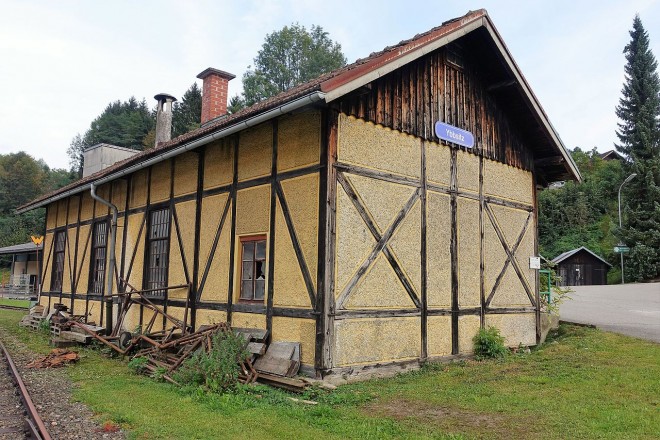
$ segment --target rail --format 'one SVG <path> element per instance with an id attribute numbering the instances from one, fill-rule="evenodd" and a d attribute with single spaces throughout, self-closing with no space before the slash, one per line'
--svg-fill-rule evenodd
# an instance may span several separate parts
<path id="1" fill-rule="evenodd" d="M 0 342 L 0 348 L 5 358 L 8 365 L 8 369 L 19 392 L 19 396 L 26 410 L 26 422 L 32 439 L 41 440 L 52 440 L 52 438 L 48 432 L 45 425 L 38 412 L 18 371 L 11 357 L 2 342 Z"/>

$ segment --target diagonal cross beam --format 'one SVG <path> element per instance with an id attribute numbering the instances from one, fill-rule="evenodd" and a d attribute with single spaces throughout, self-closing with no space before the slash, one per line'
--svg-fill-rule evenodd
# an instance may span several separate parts
<path id="1" fill-rule="evenodd" d="M 359 282 L 374 262 L 376 258 L 381 251 L 385 254 L 390 264 L 394 263 L 396 266 L 395 272 L 399 275 L 401 280 L 405 279 L 404 286 L 408 285 L 410 292 L 407 287 L 406 290 L 417 307 L 421 307 L 421 303 L 414 292 L 410 283 L 404 275 L 388 246 L 389 241 L 408 213 L 414 204 L 419 198 L 422 190 L 418 187 L 410 198 L 399 212 L 392 223 L 382 235 L 378 231 L 376 227 L 371 220 L 366 209 L 358 200 L 357 194 L 351 189 L 345 178 L 338 173 L 338 180 L 344 189 L 349 188 L 353 195 L 347 191 L 347 193 L 355 205 L 357 203 L 360 207 L 358 211 L 370 230 L 377 242 L 369 256 L 362 264 L 356 273 L 346 286 L 336 301 L 337 309 L 342 309 L 353 289 Z"/>
<path id="2" fill-rule="evenodd" d="M 498 237 L 507 255 L 507 259 L 502 270 L 496 280 L 496 282 L 486 302 L 486 306 L 489 306 L 509 264 L 511 264 L 517 274 L 520 281 L 523 286 L 531 304 L 536 307 L 536 303 L 534 297 L 522 271 L 519 266 L 515 258 L 515 254 L 529 225 L 532 215 L 531 211 L 528 216 L 522 231 L 513 247 L 511 249 L 507 243 L 503 233 L 497 222 L 494 214 L 488 203 L 484 202 L 483 206 Z"/>
<path id="3" fill-rule="evenodd" d="M 232 198 L 228 196 L 225 204 L 211 248 L 208 257 L 204 270 L 203 274 L 200 281 L 197 293 L 196 301 L 199 301 L 201 297 L 215 254 L 219 241 L 229 210 L 231 203 Z"/>

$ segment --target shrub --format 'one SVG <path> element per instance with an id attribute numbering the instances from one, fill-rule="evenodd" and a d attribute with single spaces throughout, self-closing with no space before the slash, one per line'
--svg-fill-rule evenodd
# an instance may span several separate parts
<path id="1" fill-rule="evenodd" d="M 217 332 L 212 339 L 212 347 L 210 351 L 199 350 L 184 362 L 174 375 L 173 379 L 183 385 L 203 386 L 214 392 L 222 392 L 232 388 L 236 385 L 240 369 L 238 362 L 247 358 L 249 354 L 245 348 L 246 343 L 243 337 L 232 332 Z"/>
<path id="2" fill-rule="evenodd" d="M 146 366 L 149 360 L 145 357 L 135 357 L 128 362 L 128 367 L 136 373 L 142 373 L 146 370 Z"/>
<path id="3" fill-rule="evenodd" d="M 480 360 L 490 358 L 504 358 L 508 352 L 507 348 L 504 344 L 504 339 L 497 328 L 491 326 L 487 328 L 481 328 L 477 334 L 473 338 L 475 357 Z"/>

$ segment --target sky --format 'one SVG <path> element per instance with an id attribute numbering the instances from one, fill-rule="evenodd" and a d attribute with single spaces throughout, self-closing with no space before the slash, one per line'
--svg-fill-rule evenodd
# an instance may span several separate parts
<path id="1" fill-rule="evenodd" d="M 624 79 L 624 50 L 635 13 L 639 14 L 651 40 L 651 50 L 660 57 L 660 0 L 592 1 L 539 0 L 515 1 L 503 0 L 369 1 L 256 0 L 176 1 L 165 0 L 121 1 L 60 1 L 0 0 L 0 154 L 25 151 L 54 168 L 69 168 L 66 150 L 75 134 L 86 132 L 92 120 L 112 101 L 145 97 L 150 106 L 155 105 L 154 94 L 165 92 L 180 98 L 196 79 L 196 75 L 209 66 L 236 74 L 229 87 L 230 96 L 241 92 L 241 77 L 252 63 L 267 34 L 295 22 L 305 26 L 320 25 L 340 45 L 349 63 L 476 9 L 485 8 L 567 148 L 610 150 L 616 141 L 616 109 Z"/>

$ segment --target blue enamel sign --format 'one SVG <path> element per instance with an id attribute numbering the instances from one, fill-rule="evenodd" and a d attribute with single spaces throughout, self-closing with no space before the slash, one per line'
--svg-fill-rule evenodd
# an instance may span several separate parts
<path id="1" fill-rule="evenodd" d="M 440 139 L 466 147 L 471 149 L 474 145 L 474 137 L 470 132 L 439 121 L 435 125 L 435 133 Z"/>

